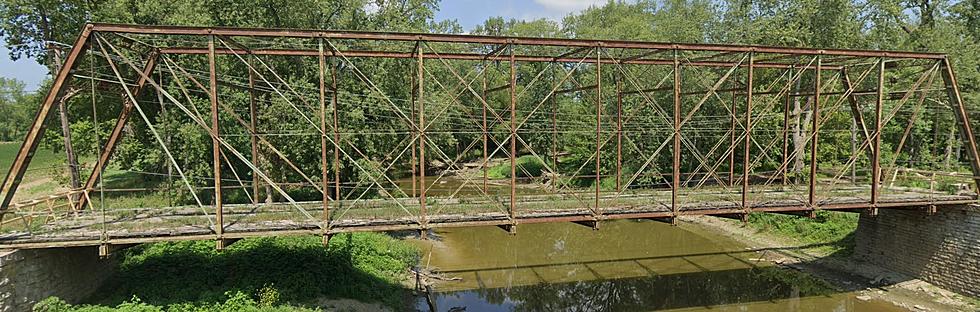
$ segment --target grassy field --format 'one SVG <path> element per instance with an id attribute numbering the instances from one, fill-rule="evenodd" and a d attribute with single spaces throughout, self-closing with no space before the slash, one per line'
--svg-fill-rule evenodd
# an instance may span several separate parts
<path id="1" fill-rule="evenodd" d="M 42 148 L 38 148 L 35 153 L 22 181 L 15 198 L 15 201 L 19 199 L 27 199 L 46 194 L 47 194 L 68 184 L 60 181 L 64 175 L 65 161 L 64 153 L 56 153 L 48 149 Z M 7 174 L 13 161 L 16 156 L 21 144 L 20 142 L 2 142 L 0 145 L 0 170 L 3 176 Z"/>
<path id="2" fill-rule="evenodd" d="M 28 172 L 33 172 L 40 170 L 49 169 L 62 166 L 65 161 L 64 153 L 55 153 L 49 149 L 39 148 L 35 153 Z M 20 142 L 0 142 L 0 169 L 5 174 L 9 169 L 13 161 L 16 156 L 21 144 Z M 32 175 L 25 174 L 25 179 Z"/>

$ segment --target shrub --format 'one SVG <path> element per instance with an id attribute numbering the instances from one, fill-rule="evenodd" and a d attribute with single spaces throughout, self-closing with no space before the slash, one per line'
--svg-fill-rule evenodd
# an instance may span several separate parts
<path id="1" fill-rule="evenodd" d="M 538 157 L 531 155 L 526 155 L 517 158 L 516 163 L 517 167 L 516 172 L 517 177 L 540 177 L 544 171 L 544 164 Z M 494 179 L 499 179 L 510 178 L 510 161 L 491 167 L 488 171 L 488 177 Z"/>

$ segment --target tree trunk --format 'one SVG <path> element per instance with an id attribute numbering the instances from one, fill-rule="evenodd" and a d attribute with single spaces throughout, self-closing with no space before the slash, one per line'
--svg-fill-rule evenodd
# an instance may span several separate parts
<path id="1" fill-rule="evenodd" d="M 62 130 L 63 138 L 71 185 L 72 190 L 76 190 L 81 187 L 80 183 L 79 166 L 77 159 L 74 152 L 71 138 L 70 125 L 68 118 L 67 107 L 67 103 L 74 95 L 78 93 L 78 89 L 70 89 L 62 95 L 58 102 L 58 107 L 60 123 Z M 53 55 L 54 61 L 51 68 L 55 68 L 51 75 L 57 75 L 58 71 L 62 70 L 61 55 L 60 50 L 52 49 L 49 53 Z M 73 200 L 78 201 L 78 195 L 75 195 Z"/>
<path id="2" fill-rule="evenodd" d="M 804 165 L 803 161 L 804 151 L 806 143 L 807 132 L 804 125 L 810 124 L 810 120 L 812 117 L 812 111 L 806 108 L 810 106 L 810 98 L 807 99 L 806 107 L 801 107 L 801 101 L 799 96 L 794 97 L 794 106 L 792 115 L 793 119 L 793 146 L 794 144 L 793 168 L 792 173 L 795 175 L 800 173 Z M 795 89 L 794 94 L 798 94 L 801 83 L 802 82 L 798 80 L 795 85 Z"/>

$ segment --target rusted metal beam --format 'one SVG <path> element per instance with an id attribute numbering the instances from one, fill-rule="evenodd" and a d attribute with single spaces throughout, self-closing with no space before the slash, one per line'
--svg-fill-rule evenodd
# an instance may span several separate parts
<path id="1" fill-rule="evenodd" d="M 486 61 L 482 65 L 483 72 L 481 75 L 481 96 L 483 100 L 481 104 L 482 118 L 482 125 L 481 129 L 482 135 L 482 142 L 483 148 L 482 152 L 483 160 L 481 164 L 481 169 L 483 177 L 482 182 L 482 189 L 484 193 L 488 193 L 488 147 L 489 133 L 487 121 L 487 105 L 488 101 L 487 92 L 487 78 Z"/>
<path id="2" fill-rule="evenodd" d="M 601 128 L 602 124 L 602 108 L 603 104 L 602 99 L 602 91 L 601 86 L 602 78 L 601 47 L 595 47 L 596 57 L 595 77 L 596 79 L 596 97 L 595 101 L 596 111 L 596 134 L 595 138 L 596 146 L 595 169 L 595 200 L 594 202 L 595 206 L 593 212 L 597 217 L 601 215 L 600 208 L 601 178 L 601 168 L 602 134 Z"/>
<path id="3" fill-rule="evenodd" d="M 814 210 L 817 205 L 816 191 L 817 177 L 818 140 L 819 136 L 820 114 L 821 70 L 815 70 L 814 89 L 814 100 L 812 108 L 812 116 L 813 114 L 811 129 L 812 132 L 811 147 L 808 198 L 808 205 Z M 822 68 L 822 56 L 817 56 L 816 61 L 817 68 Z"/>
<path id="4" fill-rule="evenodd" d="M 417 144 L 418 140 L 413 139 L 411 143 L 411 156 L 410 161 L 411 171 L 411 197 L 414 198 L 418 196 L 418 189 L 417 180 L 418 174 L 417 155 L 418 151 Z M 418 103 L 418 74 L 414 73 L 410 78 L 411 83 L 410 98 L 410 102 L 411 104 L 409 118 L 412 120 L 417 120 L 416 114 Z M 409 135 L 413 137 L 417 134 L 417 129 L 413 128 L 409 130 Z M 418 51 L 420 45 L 416 44 L 416 50 Z M 419 67 L 417 65 L 414 71 L 418 71 Z"/>
<path id="5" fill-rule="evenodd" d="M 672 217 L 676 217 L 679 210 L 679 204 L 677 200 L 680 181 L 680 159 L 681 139 L 680 135 L 681 107 L 681 71 L 680 62 L 677 49 L 674 51 L 673 76 L 673 152 L 672 167 L 673 169 L 671 191 L 671 205 Z"/>
<path id="6" fill-rule="evenodd" d="M 877 85 L 878 93 L 875 104 L 875 130 L 873 138 L 872 171 L 871 200 L 870 215 L 877 215 L 877 209 L 880 193 L 881 175 L 880 160 L 881 156 L 880 149 L 881 145 L 882 117 L 884 94 L 884 86 L 885 64 L 884 59 L 880 59 L 877 65 L 878 70 Z"/>
<path id="7" fill-rule="evenodd" d="M 748 201 L 749 182 L 751 147 L 753 96 L 754 65 L 755 55 L 750 51 L 749 56 L 746 86 L 746 99 L 745 122 L 746 133 L 744 141 L 743 160 L 742 190 L 741 193 L 741 206 L 744 211 L 743 221 L 747 221 L 744 216 L 752 211 Z M 816 71 L 819 76 L 819 69 Z"/>
<path id="8" fill-rule="evenodd" d="M 942 59 L 945 55 L 936 53 L 834 49 L 816 49 L 751 45 L 701 44 L 686 44 L 616 40 L 570 39 L 490 36 L 447 34 L 341 31 L 290 29 L 273 29 L 251 28 L 131 25 L 100 23 L 89 26 L 98 31 L 137 34 L 166 35 L 210 35 L 256 37 L 314 38 L 376 40 L 412 42 L 416 41 L 483 44 L 505 44 L 547 46 L 593 47 L 599 45 L 613 49 L 669 49 L 687 51 L 749 52 L 782 54 L 823 55 L 931 59 Z"/>
<path id="9" fill-rule="evenodd" d="M 220 54 L 240 54 L 251 53 L 257 55 L 280 56 L 317 56 L 317 50 L 301 49 L 255 49 L 246 51 L 241 49 L 223 49 L 216 52 Z M 347 57 L 407 59 L 413 59 L 417 57 L 414 53 L 406 52 L 355 50 L 346 51 L 330 51 L 331 56 L 343 55 Z M 559 58 L 547 56 L 525 55 L 515 55 L 515 60 L 522 62 L 541 62 L 576 63 L 593 64 L 597 60 L 571 57 Z M 671 59 L 641 59 L 631 60 L 612 58 L 603 58 L 600 62 L 607 64 L 645 65 L 663 65 L 667 66 L 672 64 Z M 428 59 L 467 60 L 482 61 L 486 55 L 475 53 L 441 53 L 437 55 L 427 54 L 422 57 Z M 694 61 L 690 62 L 684 62 L 683 66 L 700 67 L 718 67 L 729 68 L 735 66 L 744 67 L 748 65 L 730 61 Z M 160 49 L 161 54 L 180 54 L 184 55 L 207 54 L 206 49 L 191 47 L 169 47 Z M 757 63 L 755 67 L 760 68 L 777 68 L 784 69 L 799 64 L 791 63 Z M 841 66 L 824 66 L 823 70 L 840 70 Z"/>
<path id="10" fill-rule="evenodd" d="M 213 148 L 212 152 L 213 156 L 214 193 L 215 213 L 215 231 L 218 238 L 218 246 L 220 250 L 224 230 L 223 215 L 223 203 L 221 183 L 221 146 L 219 140 L 220 135 L 217 84 L 216 54 L 215 53 L 214 36 L 209 36 L 208 47 L 210 53 L 208 54 L 209 76 L 209 94 L 211 109 L 211 128 L 213 134 L 212 139 Z"/>
<path id="11" fill-rule="evenodd" d="M 616 93 L 617 97 L 616 128 L 617 144 L 616 148 L 617 152 L 616 163 L 616 193 L 622 193 L 621 185 L 622 186 L 621 180 L 622 176 L 622 143 L 623 131 L 622 108 L 623 101 L 622 92 L 622 79 L 621 74 L 616 76 Z"/>
<path id="12" fill-rule="evenodd" d="M 512 226 L 516 226 L 516 182 L 517 184 L 516 175 L 516 143 L 517 137 L 516 126 L 517 128 L 516 119 L 517 92 L 516 89 L 517 82 L 516 69 L 516 58 L 513 44 L 509 45 L 510 89 L 510 160 L 510 172 L 511 178 L 510 189 L 509 218 L 513 221 Z"/>
<path id="13" fill-rule="evenodd" d="M 789 160 L 789 128 L 790 106 L 791 99 L 792 99 L 791 92 L 787 91 L 784 99 L 782 131 L 782 163 L 781 167 L 787 167 Z M 782 176 L 782 184 L 786 186 L 788 179 L 788 170 L 786 169 L 781 170 Z M 792 77 L 795 72 L 795 68 L 790 68 L 790 78 L 788 82 L 791 85 L 793 81 Z"/>
<path id="14" fill-rule="evenodd" d="M 732 91 L 731 117 L 730 120 L 731 125 L 730 130 L 730 141 L 731 153 L 729 153 L 728 161 L 729 163 L 729 177 L 728 182 L 729 186 L 734 186 L 735 155 L 736 147 L 736 135 L 737 131 L 736 126 L 737 122 L 737 118 L 736 114 L 737 110 L 737 99 L 735 91 Z"/>
<path id="15" fill-rule="evenodd" d="M 339 98 L 338 73 L 338 64 L 335 58 L 331 58 L 331 89 L 332 93 L 331 98 L 333 129 L 333 142 L 340 142 L 339 115 L 339 110 L 338 106 Z M 340 160 L 340 155 L 341 153 L 339 144 L 333 144 L 333 160 L 332 164 L 334 177 L 334 198 L 338 200 L 337 209 L 341 208 L 340 206 L 342 195 L 341 189 Z"/>
<path id="16" fill-rule="evenodd" d="M 424 60 L 424 54 L 422 49 L 417 49 L 417 74 L 417 80 L 418 94 L 417 98 L 418 106 L 418 118 L 419 140 L 419 178 L 421 190 L 419 199 L 420 205 L 420 216 L 421 236 L 425 238 L 428 223 L 427 198 L 426 198 L 428 186 L 426 183 L 426 159 L 425 161 L 426 142 L 425 99 L 424 95 L 425 87 L 424 81 L 425 77 Z"/>
<path id="17" fill-rule="evenodd" d="M 255 73 L 250 60 L 255 56 L 249 55 L 247 59 L 248 75 L 249 85 L 248 89 L 249 95 L 249 116 L 250 142 L 251 160 L 255 168 L 259 168 L 258 135 L 258 113 L 255 84 Z M 261 180 L 258 174 L 253 169 L 252 176 L 252 203 L 256 205 L 260 202 L 260 184 Z"/>
<path id="18" fill-rule="evenodd" d="M 330 207 L 329 203 L 331 199 L 330 192 L 329 166 L 328 159 L 327 120 L 326 85 L 326 58 L 324 53 L 323 40 L 318 39 L 318 48 L 321 54 L 318 56 L 319 100 L 320 143 L 320 148 L 322 203 L 322 220 L 324 223 L 324 232 L 329 230 L 330 216 Z M 325 244 L 329 243 L 328 235 L 324 233 L 323 238 Z"/>

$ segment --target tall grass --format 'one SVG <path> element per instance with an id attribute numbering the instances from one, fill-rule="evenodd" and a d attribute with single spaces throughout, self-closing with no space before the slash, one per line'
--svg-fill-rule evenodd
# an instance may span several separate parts
<path id="1" fill-rule="evenodd" d="M 848 255 L 853 251 L 854 245 L 853 232 L 857 229 L 859 215 L 854 213 L 823 211 L 818 210 L 814 219 L 794 216 L 766 213 L 750 213 L 748 225 L 756 230 L 790 238 L 803 244 L 824 244 L 816 249 L 830 253 L 837 253 L 841 255 Z"/>

